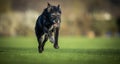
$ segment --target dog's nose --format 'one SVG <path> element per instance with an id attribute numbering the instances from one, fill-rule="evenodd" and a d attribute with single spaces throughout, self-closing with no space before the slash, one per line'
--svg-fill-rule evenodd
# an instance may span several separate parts
<path id="1" fill-rule="evenodd" d="M 55 21 L 57 24 L 59 21 L 59 19 L 57 17 Z"/>

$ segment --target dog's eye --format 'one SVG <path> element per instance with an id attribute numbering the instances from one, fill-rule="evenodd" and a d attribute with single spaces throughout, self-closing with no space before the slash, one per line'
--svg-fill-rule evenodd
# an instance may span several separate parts
<path id="1" fill-rule="evenodd" d="M 57 17 L 60 17 L 60 15 L 57 15 Z"/>
<path id="2" fill-rule="evenodd" d="M 56 17 L 56 15 L 51 15 L 51 17 Z"/>

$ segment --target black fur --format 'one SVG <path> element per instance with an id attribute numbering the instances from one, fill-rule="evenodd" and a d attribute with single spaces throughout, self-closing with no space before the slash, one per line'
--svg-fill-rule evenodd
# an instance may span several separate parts
<path id="1" fill-rule="evenodd" d="M 35 31 L 38 42 L 39 46 L 38 44 L 38 49 L 39 53 L 42 53 L 44 50 L 44 46 L 47 40 L 50 38 L 51 42 L 54 43 L 54 48 L 57 49 L 59 48 L 58 43 L 59 32 L 61 19 L 61 12 L 60 5 L 56 6 L 54 6 L 48 3 L 48 7 L 44 9 L 43 13 L 39 16 L 36 22 Z M 53 34 L 54 36 L 52 39 Z"/>

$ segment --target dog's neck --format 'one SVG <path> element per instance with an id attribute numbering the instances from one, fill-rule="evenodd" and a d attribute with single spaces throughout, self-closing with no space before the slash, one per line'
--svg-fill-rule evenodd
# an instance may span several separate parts
<path id="1" fill-rule="evenodd" d="M 42 14 L 43 18 L 48 19 L 49 21 L 49 17 L 47 12 L 47 8 L 45 9 L 44 10 Z"/>
<path id="2" fill-rule="evenodd" d="M 53 24 L 49 23 L 50 21 L 49 16 L 47 10 L 47 8 L 45 8 L 42 14 L 42 18 L 44 18 L 45 23 L 46 27 L 51 27 L 52 25 Z"/>

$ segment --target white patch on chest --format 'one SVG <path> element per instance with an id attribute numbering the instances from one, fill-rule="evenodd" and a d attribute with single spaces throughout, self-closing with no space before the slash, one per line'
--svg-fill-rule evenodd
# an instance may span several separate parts
<path id="1" fill-rule="evenodd" d="M 54 27 L 53 24 L 49 29 L 50 32 Z"/>

